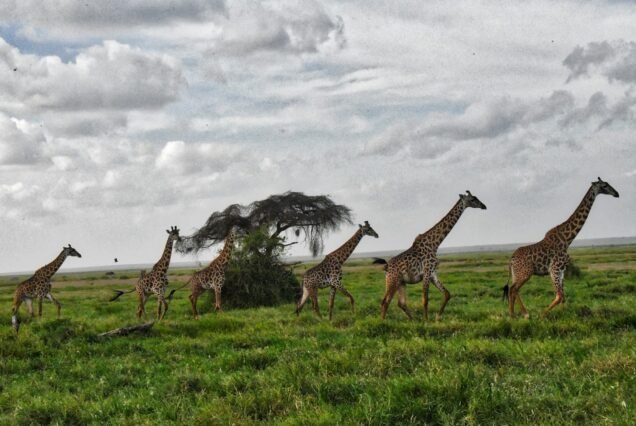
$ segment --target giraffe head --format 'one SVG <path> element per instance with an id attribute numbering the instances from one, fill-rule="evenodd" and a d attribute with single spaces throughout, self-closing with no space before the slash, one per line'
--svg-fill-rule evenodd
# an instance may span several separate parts
<path id="1" fill-rule="evenodd" d="M 368 221 L 364 221 L 364 225 L 359 225 L 359 227 L 362 231 L 363 236 L 366 235 L 371 236 L 377 238 L 379 238 L 379 236 L 376 232 L 371 226 Z"/>
<path id="2" fill-rule="evenodd" d="M 67 247 L 63 247 L 63 251 L 65 252 L 66 256 L 73 256 L 81 258 L 82 257 L 80 253 L 76 250 L 75 250 L 69 243 Z"/>
<path id="3" fill-rule="evenodd" d="M 473 208 L 486 209 L 487 207 L 475 196 L 473 196 L 467 189 L 466 194 L 461 194 L 459 195 L 460 199 L 463 203 L 466 208 L 470 207 Z"/>
<path id="4" fill-rule="evenodd" d="M 177 241 L 181 241 L 181 237 L 179 235 L 179 229 L 175 226 L 173 226 L 168 230 L 165 231 L 169 234 L 169 240 L 172 242 Z"/>
<path id="5" fill-rule="evenodd" d="M 599 177 L 598 176 L 598 180 L 594 182 L 592 182 L 592 186 L 596 192 L 596 194 L 605 194 L 610 195 L 616 198 L 620 197 L 619 196 L 619 193 L 608 183 L 604 181 Z"/>

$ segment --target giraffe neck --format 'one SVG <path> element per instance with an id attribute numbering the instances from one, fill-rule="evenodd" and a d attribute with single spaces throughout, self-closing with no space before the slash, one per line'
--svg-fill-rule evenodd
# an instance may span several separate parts
<path id="1" fill-rule="evenodd" d="M 49 279 L 54 275 L 64 262 L 67 256 L 66 250 L 62 250 L 62 251 L 53 261 L 37 270 L 34 275 L 36 275 L 42 278 Z"/>
<path id="2" fill-rule="evenodd" d="M 233 246 L 234 240 L 234 236 L 231 232 L 226 238 L 224 243 L 224 247 L 216 258 L 213 262 L 219 263 L 223 266 L 227 265 L 230 260 L 234 245 Z"/>
<path id="3" fill-rule="evenodd" d="M 596 191 L 591 187 L 586 193 L 582 200 L 570 217 L 564 222 L 556 227 L 557 232 L 561 235 L 567 244 L 569 246 L 581 230 L 586 221 L 596 197 Z"/>
<path id="4" fill-rule="evenodd" d="M 460 199 L 442 219 L 428 231 L 420 235 L 416 240 L 417 245 L 425 245 L 430 248 L 431 247 L 437 248 L 444 240 L 453 228 L 461 216 L 465 209 L 464 203 Z"/>
<path id="5" fill-rule="evenodd" d="M 157 263 L 153 266 L 153 271 L 162 271 L 163 273 L 167 272 L 168 267 L 170 262 L 172 252 L 172 248 L 174 240 L 173 240 L 172 236 L 169 236 L 164 249 L 161 257 Z"/>
<path id="6" fill-rule="evenodd" d="M 359 228 L 354 234 L 353 236 L 337 249 L 327 255 L 337 260 L 342 265 L 349 257 L 359 243 L 363 236 L 362 228 Z"/>

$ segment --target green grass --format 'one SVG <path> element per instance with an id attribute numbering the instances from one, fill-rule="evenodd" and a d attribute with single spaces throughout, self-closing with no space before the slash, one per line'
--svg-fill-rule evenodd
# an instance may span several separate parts
<path id="1" fill-rule="evenodd" d="M 554 297 L 547 278 L 534 277 L 521 291 L 533 319 L 509 321 L 500 293 L 507 279 L 507 253 L 442 256 L 439 275 L 453 295 L 441 322 L 406 319 L 393 300 L 386 321 L 379 320 L 379 305 L 384 289 L 382 269 L 357 259 L 346 266 L 344 282 L 356 299 L 356 316 L 352 315 L 346 298 L 337 296 L 333 322 L 316 319 L 309 304 L 298 318 L 293 313 L 294 305 L 214 313 L 209 298 L 200 298 L 201 320 L 191 320 L 186 289 L 177 293 L 165 319 L 146 336 L 98 338 L 100 332 L 135 323 L 135 298 L 128 294 L 115 303 L 107 303 L 112 288 L 127 288 L 138 277 L 134 270 L 107 277 L 100 273 L 63 275 L 53 291 L 63 305 L 62 319 L 56 320 L 54 306 L 45 302 L 43 319 L 29 321 L 23 304 L 23 324 L 17 339 L 9 325 L 11 302 L 16 281 L 9 277 L 0 279 L 0 318 L 6 318 L 0 333 L 0 424 L 252 424 L 267 423 L 293 425 L 320 424 L 632 424 L 636 414 L 636 247 L 572 250 L 571 255 L 584 274 L 565 283 L 567 301 L 544 320 L 538 316 Z M 421 285 L 408 287 L 408 304 L 414 312 L 421 312 Z M 172 277 L 173 286 L 188 279 L 188 271 L 178 270 Z M 435 312 L 442 298 L 432 287 L 430 308 Z M 321 311 L 326 315 L 328 290 L 320 292 Z M 147 306 L 149 316 L 154 315 L 155 303 L 152 299 Z M 300 274 L 307 265 L 295 268 Z"/>

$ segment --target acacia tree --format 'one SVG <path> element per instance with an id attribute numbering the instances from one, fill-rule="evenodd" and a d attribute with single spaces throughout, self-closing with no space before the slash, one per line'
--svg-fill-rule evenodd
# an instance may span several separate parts
<path id="1" fill-rule="evenodd" d="M 352 224 L 351 211 L 348 207 L 334 203 L 327 195 L 309 196 L 299 192 L 288 191 L 282 194 L 272 195 L 264 200 L 256 201 L 246 206 L 235 204 L 231 205 L 222 211 L 212 213 L 204 225 L 191 236 L 183 237 L 182 241 L 177 246 L 177 250 L 185 253 L 198 251 L 209 247 L 222 241 L 233 226 L 243 233 L 248 233 L 253 230 L 258 229 L 265 230 L 269 235 L 270 243 L 265 249 L 265 255 L 272 255 L 274 247 L 291 245 L 295 243 L 286 244 L 288 231 L 292 230 L 296 237 L 302 237 L 304 242 L 308 245 L 313 256 L 319 254 L 323 249 L 324 238 L 328 233 L 336 230 L 343 224 Z"/>
<path id="2" fill-rule="evenodd" d="M 327 195 L 309 196 L 302 193 L 289 191 L 283 194 L 273 195 L 263 200 L 256 201 L 246 206 L 234 204 L 221 211 L 212 213 L 203 226 L 190 236 L 183 237 L 176 245 L 177 250 L 184 253 L 197 252 L 223 241 L 231 229 L 235 228 L 239 236 L 239 247 L 233 253 L 232 259 L 227 271 L 223 297 L 225 305 L 239 307 L 274 305 L 280 303 L 293 301 L 297 298 L 300 287 L 296 277 L 281 263 L 280 258 L 288 247 L 299 242 L 306 243 L 314 257 L 323 250 L 324 237 L 330 232 L 337 230 L 343 224 L 352 224 L 351 211 L 348 207 L 334 203 Z M 288 237 L 296 237 L 296 241 L 288 243 Z"/>

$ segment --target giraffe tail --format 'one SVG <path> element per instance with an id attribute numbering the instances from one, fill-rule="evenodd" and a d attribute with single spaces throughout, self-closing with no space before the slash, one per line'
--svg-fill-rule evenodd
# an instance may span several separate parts
<path id="1" fill-rule="evenodd" d="M 506 284 L 503 288 L 503 295 L 502 300 L 505 302 L 509 300 L 509 291 L 510 287 L 509 287 L 511 275 L 511 268 L 509 265 L 509 273 L 508 280 Z"/>
<path id="2" fill-rule="evenodd" d="M 386 272 L 388 264 L 386 260 L 381 258 L 374 257 L 373 260 L 372 264 L 383 264 L 384 266 L 383 268 Z"/>
<path id="3" fill-rule="evenodd" d="M 136 288 L 134 288 L 128 291 L 114 290 L 113 291 L 117 294 L 110 299 L 109 298 L 109 302 L 115 301 L 116 300 L 123 295 L 126 294 L 130 293 L 136 290 Z"/>
<path id="4" fill-rule="evenodd" d="M 503 288 L 503 295 L 502 300 L 504 301 L 508 301 L 509 299 L 509 284 L 506 284 Z"/>
<path id="5" fill-rule="evenodd" d="M 194 275 L 187 280 L 184 284 L 177 288 L 171 290 L 167 298 L 168 301 L 171 301 L 175 292 L 182 289 L 183 288 L 190 284 L 194 276 Z"/>

